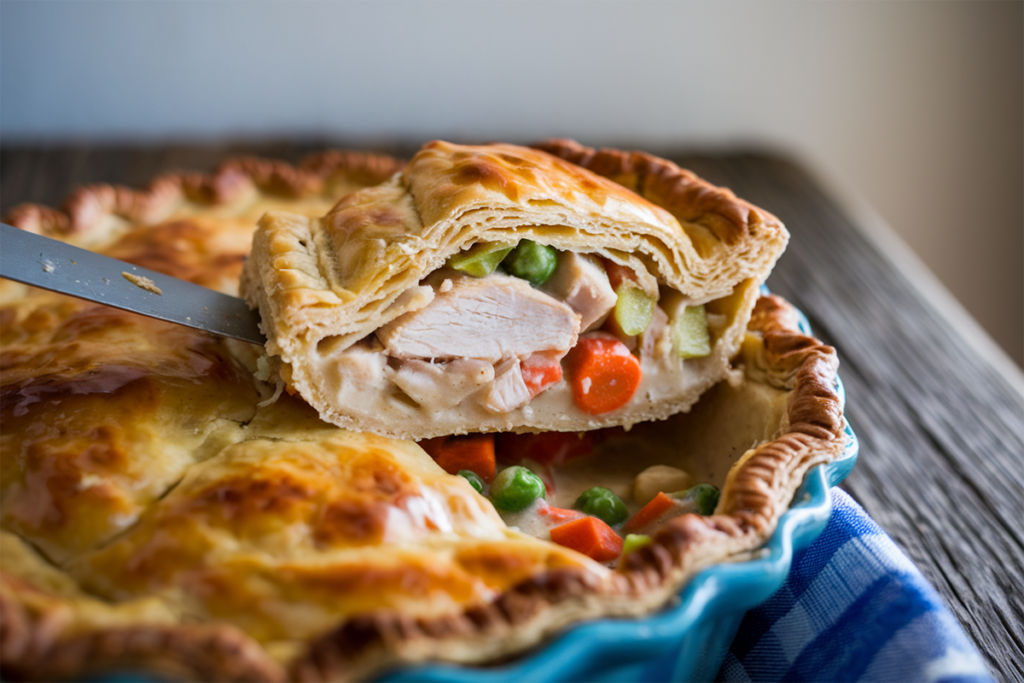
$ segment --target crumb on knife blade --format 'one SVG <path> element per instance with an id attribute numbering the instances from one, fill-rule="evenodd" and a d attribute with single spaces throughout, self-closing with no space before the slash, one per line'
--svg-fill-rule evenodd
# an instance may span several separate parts
<path id="1" fill-rule="evenodd" d="M 141 288 L 154 293 L 158 295 L 162 295 L 162 290 L 149 278 L 139 275 L 123 271 L 122 276 L 133 284 Z"/>

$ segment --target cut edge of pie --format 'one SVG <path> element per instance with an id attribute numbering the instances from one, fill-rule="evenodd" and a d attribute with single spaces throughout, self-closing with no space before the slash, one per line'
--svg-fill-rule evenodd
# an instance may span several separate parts
<path id="1" fill-rule="evenodd" d="M 260 310 L 268 357 L 279 381 L 315 407 L 323 420 L 342 427 L 397 437 L 418 439 L 480 431 L 579 431 L 659 420 L 689 409 L 705 391 L 728 375 L 760 286 L 787 245 L 789 234 L 777 218 L 665 160 L 635 152 L 589 152 L 567 140 L 546 145 L 554 152 L 505 144 L 462 145 L 435 140 L 423 146 L 392 181 L 350 194 L 321 219 L 271 211 L 260 220 L 240 288 L 250 307 Z M 617 351 L 637 357 L 638 385 L 622 401 L 593 407 L 573 376 L 576 352 L 610 330 L 620 330 Z M 456 261 L 481 248 L 503 254 L 523 242 L 556 252 L 561 285 L 502 274 L 460 272 Z M 703 306 L 715 311 L 706 352 L 686 355 L 672 341 L 686 314 Z M 622 329 L 617 291 L 637 292 L 655 314 L 636 332 Z M 602 289 L 612 293 L 610 302 L 574 294 L 585 288 Z M 549 372 L 553 379 L 531 388 L 526 377 Z M 472 362 L 472 372 L 452 368 Z"/>

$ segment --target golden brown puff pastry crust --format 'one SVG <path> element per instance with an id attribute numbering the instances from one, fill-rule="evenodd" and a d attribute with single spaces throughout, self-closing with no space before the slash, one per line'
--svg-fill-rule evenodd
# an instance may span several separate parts
<path id="1" fill-rule="evenodd" d="M 251 419 L 262 396 L 251 371 L 231 353 L 224 342 L 183 327 L 55 295 L 26 298 L 23 306 L 4 308 L 17 314 L 3 336 L 25 335 L 16 343 L 5 343 L 0 355 L 0 415 L 3 458 L 0 462 L 0 519 L 5 527 L 23 536 L 58 562 L 103 543 L 137 522 L 142 511 L 175 483 L 202 452 L 202 447 L 223 427 Z"/>
<path id="2" fill-rule="evenodd" d="M 759 233 L 775 231 L 778 220 L 769 213 L 737 197 L 729 189 L 717 187 L 670 161 L 642 152 L 628 152 L 612 149 L 594 149 L 567 139 L 554 139 L 533 145 L 536 148 L 585 168 L 603 177 L 609 178 L 669 211 L 684 224 L 698 251 L 714 247 L 715 241 L 734 247 L 749 239 L 757 239 Z"/>
<path id="3" fill-rule="evenodd" d="M 332 150 L 308 156 L 296 167 L 282 161 L 253 157 L 232 158 L 226 161 L 209 175 L 191 171 L 167 173 L 156 178 L 143 190 L 117 185 L 97 184 L 80 187 L 71 194 L 59 210 L 35 204 L 22 204 L 15 207 L 4 217 L 4 221 L 26 231 L 57 238 L 94 249 L 119 236 L 125 227 L 156 224 L 178 218 L 205 216 L 209 218 L 233 217 L 253 222 L 271 207 L 284 208 L 308 215 L 320 215 L 340 198 L 354 190 L 382 182 L 404 167 L 404 162 L 389 156 L 353 151 Z"/>
<path id="4" fill-rule="evenodd" d="M 138 521 L 139 513 L 179 480 L 190 464 L 207 456 L 221 430 L 252 419 L 258 403 L 268 397 L 267 387 L 253 378 L 255 358 L 251 348 L 189 329 L 5 281 L 0 281 L 0 416 L 3 459 L 0 463 L 0 520 L 58 562 L 103 543 Z M 31 205 L 18 206 L 4 219 L 18 227 L 83 244 L 108 255 L 235 295 L 243 261 L 249 251 L 255 219 L 269 205 L 316 213 L 365 182 L 378 182 L 402 166 L 396 159 L 356 153 L 326 153 L 312 157 L 297 168 L 278 162 L 248 158 L 226 162 L 212 176 L 190 173 L 161 176 L 144 191 L 98 184 L 75 191 L 61 212 Z"/>
<path id="5" fill-rule="evenodd" d="M 239 625 L 260 641 L 302 641 L 325 631 L 344 618 L 388 609 L 419 617 L 447 615 L 471 605 L 486 603 L 521 581 L 548 570 L 570 568 L 599 575 L 606 570 L 572 551 L 509 531 L 486 498 L 477 494 L 465 479 L 448 475 L 416 444 L 340 430 L 322 430 L 280 439 L 276 433 L 235 443 L 208 460 L 192 466 L 182 481 L 127 533 L 98 551 L 78 556 L 67 568 L 89 591 L 117 602 L 155 594 L 174 601 L 183 614 L 202 621 L 223 620 Z"/>
<path id="6" fill-rule="evenodd" d="M 313 405 L 326 422 L 410 439 L 473 431 L 518 430 L 580 430 L 660 419 L 689 408 L 702 392 L 726 376 L 760 285 L 786 244 L 789 235 L 775 218 L 672 166 L 682 182 L 652 194 L 652 202 L 616 182 L 545 152 L 509 145 L 463 146 L 437 141 L 422 147 L 402 174 L 381 185 L 348 195 L 321 220 L 273 211 L 261 220 L 243 276 L 243 295 L 261 314 L 269 353 L 278 362 L 281 379 Z M 481 300 L 519 299 L 492 314 L 511 323 L 498 326 L 490 338 L 542 337 L 544 305 L 529 308 L 513 279 L 485 278 L 494 288 L 475 295 L 466 280 L 441 269 L 450 258 L 478 243 L 514 244 L 525 239 L 573 253 L 599 257 L 631 269 L 642 288 L 657 294 L 660 288 L 696 305 L 713 301 L 724 317 L 709 356 L 684 365 L 666 350 L 644 357 L 644 381 L 626 406 L 599 414 L 580 409 L 572 401 L 567 379 L 509 409 L 495 409 L 475 394 L 453 406 L 409 396 L 401 379 L 388 379 L 404 360 L 468 359 L 494 361 L 494 378 L 480 393 L 494 392 L 503 363 L 525 361 L 535 347 L 511 342 L 499 352 L 445 349 L 443 342 L 406 352 L 394 352 L 391 331 L 420 313 L 470 310 Z M 448 336 L 459 337 L 462 323 L 455 318 L 443 323 L 425 323 L 420 327 L 449 329 Z M 563 356 L 584 328 L 567 329 L 571 342 L 550 342 Z M 739 220 L 730 231 L 708 229 L 720 220 Z"/>
<path id="7" fill-rule="evenodd" d="M 531 647 L 565 624 L 602 615 L 639 614 L 660 605 L 698 569 L 758 547 L 771 532 L 809 466 L 832 459 L 841 448 L 841 407 L 834 386 L 835 351 L 797 332 L 792 309 L 776 297 L 760 298 L 740 347 L 745 382 L 721 385 L 692 412 L 654 426 L 674 438 L 715 449 L 718 437 L 705 427 L 750 419 L 757 386 L 774 392 L 770 432 L 730 470 L 716 515 L 679 517 L 660 530 L 654 543 L 609 570 L 572 551 L 509 531 L 464 480 L 446 475 L 414 444 L 327 427 L 301 401 L 288 397 L 261 407 L 271 388 L 254 379 L 252 347 L 4 283 L 1 300 L 4 426 L 0 451 L 0 668 L 8 678 L 54 680 L 129 668 L 196 680 L 342 680 L 368 678 L 397 663 L 438 659 L 473 663 L 493 660 Z M 220 270 L 236 268 L 246 206 L 215 203 L 152 226 L 107 221 L 114 232 L 96 242 L 103 249 L 231 292 L 233 285 Z M 16 431 L 7 418 L 25 422 Z"/>

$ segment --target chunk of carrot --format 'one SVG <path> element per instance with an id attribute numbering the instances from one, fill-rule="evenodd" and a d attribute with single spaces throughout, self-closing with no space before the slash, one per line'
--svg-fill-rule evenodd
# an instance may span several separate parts
<path id="1" fill-rule="evenodd" d="M 644 529 L 672 508 L 676 503 L 674 499 L 663 492 L 659 492 L 654 498 L 623 525 L 622 530 L 623 534 L 632 534 L 645 533 Z"/>
<path id="2" fill-rule="evenodd" d="M 642 379 L 642 371 L 638 360 L 620 340 L 610 336 L 589 336 L 580 339 L 567 356 L 567 368 L 575 403 L 584 412 L 595 415 L 613 411 L 626 405 L 634 395 Z"/>
<path id="3" fill-rule="evenodd" d="M 532 399 L 549 387 L 562 379 L 563 373 L 559 359 L 550 357 L 545 354 L 535 353 L 523 360 L 521 366 L 522 376 Z"/>
<path id="4" fill-rule="evenodd" d="M 561 524 L 578 519 L 584 516 L 581 512 L 575 510 L 560 508 L 552 506 L 546 506 L 537 510 L 537 514 L 551 523 Z"/>
<path id="5" fill-rule="evenodd" d="M 633 270 L 627 267 L 616 263 L 608 259 L 602 259 L 603 264 L 609 279 L 609 283 L 613 290 L 617 290 L 620 285 L 624 282 L 636 283 L 637 279 Z"/>
<path id="6" fill-rule="evenodd" d="M 550 530 L 551 540 L 556 543 L 582 553 L 599 562 L 609 562 L 617 558 L 621 553 L 623 545 L 623 539 L 604 522 L 592 516 L 586 516 L 554 528 Z"/>
<path id="7" fill-rule="evenodd" d="M 436 459 L 440 451 L 442 444 L 451 437 L 446 436 L 424 439 L 417 442 L 419 446 L 433 458 Z"/>
<path id="8" fill-rule="evenodd" d="M 425 449 L 444 470 L 450 474 L 456 474 L 462 470 L 468 470 L 477 474 L 485 483 L 491 483 L 496 473 L 495 442 L 493 434 L 471 434 L 466 435 L 442 437 L 421 441 L 419 445 Z"/>

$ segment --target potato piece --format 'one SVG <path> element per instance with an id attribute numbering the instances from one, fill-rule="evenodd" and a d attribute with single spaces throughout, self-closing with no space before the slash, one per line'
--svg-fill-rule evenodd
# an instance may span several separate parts
<path id="1" fill-rule="evenodd" d="M 669 494 L 691 488 L 696 482 L 690 474 L 678 468 L 664 465 L 655 465 L 644 470 L 637 476 L 634 485 L 633 495 L 634 501 L 640 505 L 647 505 L 660 491 Z"/>

